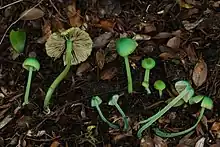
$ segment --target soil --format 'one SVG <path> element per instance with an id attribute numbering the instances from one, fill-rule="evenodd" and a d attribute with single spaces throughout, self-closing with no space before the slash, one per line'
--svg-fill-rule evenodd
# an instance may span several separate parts
<path id="1" fill-rule="evenodd" d="M 57 0 L 43 0 L 38 8 L 42 9 L 45 13 L 43 17 L 35 20 L 20 20 L 10 28 L 10 30 L 19 28 L 25 30 L 27 37 L 25 51 L 17 59 L 13 60 L 11 56 L 11 46 L 8 33 L 4 36 L 6 28 L 17 19 L 23 11 L 32 7 L 38 3 L 36 0 L 32 1 L 26 0 L 21 2 L 0 10 L 0 36 L 5 38 L 0 46 L 0 123 L 7 117 L 13 118 L 4 126 L 0 128 L 0 145 L 5 147 L 12 146 L 48 146 L 55 147 L 55 142 L 62 146 L 99 146 L 112 147 L 116 146 L 131 147 L 140 146 L 140 139 L 136 137 L 137 129 L 135 126 L 138 122 L 151 116 L 166 106 L 166 100 L 170 98 L 171 94 L 175 95 L 174 88 L 175 82 L 182 80 L 188 80 L 192 85 L 196 94 L 206 95 L 212 98 L 214 105 L 214 109 L 205 111 L 205 115 L 207 127 L 204 122 L 199 125 L 194 133 L 183 140 L 183 136 L 165 139 L 167 146 L 172 147 L 179 145 L 186 140 L 191 140 L 192 143 L 184 146 L 195 146 L 196 141 L 201 137 L 205 137 L 205 146 L 210 146 L 218 142 L 217 136 L 210 130 L 214 121 L 219 121 L 220 104 L 219 100 L 220 90 L 220 76 L 219 72 L 220 66 L 220 44 L 219 39 L 220 27 L 219 22 L 220 18 L 219 7 L 214 5 L 215 1 L 191 1 L 194 7 L 190 9 L 183 8 L 174 0 L 153 0 L 149 1 L 139 0 L 135 1 L 129 0 L 88 0 L 76 1 L 76 7 L 81 11 L 81 15 L 88 26 L 86 30 L 93 40 L 97 37 L 106 32 L 112 32 L 112 38 L 99 48 L 93 48 L 92 53 L 86 61 L 90 64 L 90 68 L 84 72 L 79 76 L 75 75 L 77 70 L 80 65 L 72 66 L 69 73 L 56 89 L 53 95 L 50 106 L 51 114 L 46 114 L 43 108 L 43 103 L 46 91 L 51 84 L 64 68 L 62 59 L 54 60 L 46 54 L 45 48 L 45 44 L 39 44 L 36 40 L 43 36 L 42 27 L 46 20 L 52 20 L 58 11 L 64 18 L 63 22 L 66 28 L 70 27 L 69 21 L 65 11 L 71 1 Z M 111 40 L 115 41 L 124 33 L 131 37 L 137 34 L 143 34 L 151 36 L 151 39 L 137 41 L 139 45 L 134 53 L 129 56 L 132 74 L 134 92 L 128 95 L 127 88 L 127 80 L 125 67 L 123 58 L 118 56 L 111 62 L 105 64 L 103 69 L 99 69 L 96 60 L 96 53 L 99 49 L 106 51 L 108 45 Z M 183 130 L 188 128 L 194 124 L 196 119 L 195 114 L 199 113 L 200 104 L 186 107 L 182 106 L 170 109 L 160 120 L 153 124 L 154 127 L 158 127 L 167 131 Z M 130 131 L 126 133 L 121 130 L 110 129 L 108 125 L 101 120 L 96 109 L 91 107 L 91 98 L 98 95 L 103 101 L 100 107 L 104 115 L 110 120 L 120 124 L 123 127 L 121 116 L 117 110 L 113 107 L 107 104 L 113 94 L 119 94 L 120 96 L 118 103 L 130 120 Z M 40 61 L 41 67 L 39 71 L 33 73 L 33 77 L 30 96 L 30 104 L 22 106 L 25 89 L 28 73 L 22 66 L 23 61 L 28 57 L 31 52 L 36 52 L 36 58 Z M 145 70 L 141 66 L 141 60 L 146 57 L 150 57 L 156 60 L 156 66 L 150 72 L 150 82 L 152 94 L 148 95 L 141 83 L 143 80 Z M 199 59 L 203 59 L 207 65 L 208 73 L 206 80 L 201 86 L 197 87 L 193 82 L 192 77 L 195 66 Z M 173 50 L 167 47 L 167 41 L 173 36 L 155 38 L 153 37 L 162 32 L 169 34 L 178 30 L 181 31 L 181 43 L 178 50 Z M 153 88 L 154 82 L 159 79 L 166 83 L 167 87 L 160 99 L 158 91 Z M 94 17 L 100 20 L 107 20 L 115 23 L 114 27 L 110 27 L 96 26 Z M 195 22 L 201 19 L 204 20 L 194 28 L 188 31 L 184 26 L 183 21 Z M 175 54 L 175 58 L 165 60 L 160 56 L 166 49 Z M 192 61 L 192 54 L 187 54 L 186 48 L 189 44 L 193 44 L 196 55 L 196 59 Z M 147 32 L 146 28 L 140 27 L 140 23 L 147 24 L 153 24 L 157 30 L 151 32 Z M 143 133 L 154 138 L 154 133 L 150 128 Z M 13 0 L 0 1 L 0 6 L 4 6 L 13 2 Z M 100 77 L 105 72 L 111 77 L 105 80 Z M 87 131 L 90 126 L 96 126 L 92 131 Z M 116 68 L 116 72 L 107 71 L 112 68 Z M 162 14 L 158 13 L 163 10 Z M 111 52 L 115 52 L 114 48 Z"/>

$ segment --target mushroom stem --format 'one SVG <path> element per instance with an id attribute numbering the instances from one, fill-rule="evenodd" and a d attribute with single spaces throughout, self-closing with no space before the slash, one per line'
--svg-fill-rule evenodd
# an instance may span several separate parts
<path id="1" fill-rule="evenodd" d="M 110 122 L 105 118 L 100 109 L 99 106 L 95 106 L 102 120 L 108 124 L 111 128 L 117 129 L 120 127 Z"/>
<path id="2" fill-rule="evenodd" d="M 146 89 L 148 94 L 151 94 L 151 92 L 149 88 L 149 79 L 150 71 L 151 70 L 147 69 L 145 71 L 144 81 L 146 84 L 145 89 Z"/>
<path id="3" fill-rule="evenodd" d="M 159 90 L 159 95 L 161 99 L 162 96 L 162 90 Z"/>
<path id="4" fill-rule="evenodd" d="M 25 94 L 24 99 L 23 105 L 25 105 L 29 103 L 29 96 L 31 83 L 32 77 L 33 67 L 30 66 L 29 69 L 28 81 L 27 82 Z"/>
<path id="5" fill-rule="evenodd" d="M 146 129 L 151 125 L 158 119 L 163 115 L 172 107 L 180 100 L 185 96 L 183 95 L 186 95 L 189 89 L 187 88 L 185 88 L 177 97 L 173 99 L 170 103 L 157 113 L 151 117 L 146 120 L 139 122 L 139 124 L 146 123 L 145 125 L 144 125 L 139 129 L 137 134 L 138 138 L 141 138 L 142 134 L 142 132 Z"/>
<path id="6" fill-rule="evenodd" d="M 128 88 L 128 93 L 132 93 L 133 91 L 132 80 L 130 67 L 129 63 L 128 56 L 126 56 L 124 57 L 126 69 L 127 74 Z"/>
<path id="7" fill-rule="evenodd" d="M 66 52 L 66 63 L 67 61 L 66 65 L 67 64 L 65 68 L 62 72 L 54 81 L 49 88 L 46 95 L 44 102 L 44 107 L 47 111 L 49 103 L 51 98 L 54 91 L 61 81 L 65 78 L 69 71 L 71 66 L 71 56 L 72 46 L 73 44 L 71 40 L 67 40 L 66 43 L 67 47 Z"/>
<path id="8" fill-rule="evenodd" d="M 118 104 L 119 103 L 114 103 L 115 107 L 117 108 L 119 112 L 122 116 L 124 123 L 124 129 L 125 131 L 129 129 L 128 128 L 129 126 L 127 117 L 123 111 Z"/>
<path id="9" fill-rule="evenodd" d="M 157 128 L 154 129 L 155 133 L 159 136 L 161 137 L 165 137 L 169 138 L 170 137 L 174 137 L 185 134 L 195 129 L 196 127 L 199 123 L 203 116 L 205 109 L 205 107 L 202 107 L 200 111 L 200 114 L 196 123 L 197 124 L 195 124 L 190 128 L 186 130 L 180 132 L 174 133 L 166 133 L 162 131 L 161 131 Z"/>

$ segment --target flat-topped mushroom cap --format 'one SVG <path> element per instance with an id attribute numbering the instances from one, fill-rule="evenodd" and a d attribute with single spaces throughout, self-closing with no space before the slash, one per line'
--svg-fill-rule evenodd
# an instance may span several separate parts
<path id="1" fill-rule="evenodd" d="M 93 44 L 92 40 L 87 32 L 84 31 L 77 27 L 73 27 L 60 33 L 53 33 L 49 38 L 46 43 L 46 51 L 48 56 L 56 58 L 54 59 L 60 58 L 61 55 L 64 54 L 64 58 L 65 60 L 65 55 L 66 39 L 68 39 L 72 41 L 73 45 L 72 51 L 71 62 L 72 65 L 76 65 L 86 60 L 91 53 L 92 51 L 92 44 Z"/>

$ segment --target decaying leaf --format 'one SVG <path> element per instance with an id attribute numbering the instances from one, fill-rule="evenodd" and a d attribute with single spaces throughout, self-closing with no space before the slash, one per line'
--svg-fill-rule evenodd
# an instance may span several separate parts
<path id="1" fill-rule="evenodd" d="M 44 44 L 50 36 L 52 33 L 51 29 L 51 25 L 50 21 L 46 21 L 48 20 L 44 21 L 44 25 L 42 27 L 42 32 L 43 36 L 37 40 L 37 43 Z"/>
<path id="2" fill-rule="evenodd" d="M 59 142 L 55 140 L 55 142 L 54 140 L 50 146 L 51 147 L 59 147 L 60 145 L 60 143 Z"/>
<path id="3" fill-rule="evenodd" d="M 211 128 L 211 131 L 214 133 L 212 134 L 216 134 L 215 135 L 219 140 L 220 136 L 220 122 L 214 122 Z"/>
<path id="4" fill-rule="evenodd" d="M 192 77 L 194 84 L 198 87 L 202 85 L 202 84 L 206 81 L 207 75 L 208 68 L 207 70 L 207 65 L 203 59 L 200 59 L 196 65 L 195 65 Z"/>
<path id="5" fill-rule="evenodd" d="M 64 31 L 64 26 L 62 22 L 60 21 L 59 16 L 57 13 L 53 19 L 52 18 L 52 22 L 53 30 L 54 30 L 58 32 L 60 32 Z"/>
<path id="6" fill-rule="evenodd" d="M 195 147 L 204 147 L 205 141 L 205 137 L 203 137 L 197 141 Z"/>
<path id="7" fill-rule="evenodd" d="M 195 52 L 195 46 L 194 48 L 193 44 L 189 44 L 187 48 L 185 48 L 185 50 L 191 63 L 196 63 L 198 60 L 197 56 Z"/>
<path id="8" fill-rule="evenodd" d="M 197 27 L 204 19 L 202 17 L 201 19 L 196 21 L 192 23 L 191 23 L 188 21 L 182 21 L 182 25 L 183 24 L 185 29 L 189 31 Z"/>
<path id="9" fill-rule="evenodd" d="M 150 40 L 151 38 L 151 36 L 143 34 L 137 34 L 131 39 L 138 40 Z"/>
<path id="10" fill-rule="evenodd" d="M 163 52 L 165 53 L 162 53 L 158 56 L 163 60 L 169 60 L 175 58 L 175 55 L 171 53 L 167 52 Z"/>
<path id="11" fill-rule="evenodd" d="M 180 7 L 188 9 L 193 8 L 193 6 L 187 3 L 183 0 L 176 0 L 176 1 L 180 6 Z"/>
<path id="12" fill-rule="evenodd" d="M 113 29 L 115 25 L 115 22 L 114 22 L 110 20 L 100 20 L 99 24 L 100 22 L 100 27 L 107 31 L 113 32 Z"/>
<path id="13" fill-rule="evenodd" d="M 46 47 L 46 51 L 48 56 L 53 57 L 56 59 L 59 58 L 64 52 L 63 60 L 64 58 L 64 65 L 66 64 L 65 61 L 65 52 L 64 54 L 65 46 L 65 41 L 64 37 L 68 35 L 70 40 L 73 42 L 71 61 L 72 66 L 73 65 L 76 65 L 86 60 L 91 53 L 92 49 L 92 41 L 88 33 L 76 27 L 73 27 L 60 33 L 58 32 L 52 34 L 47 41 L 45 45 Z"/>
<path id="14" fill-rule="evenodd" d="M 80 65 L 77 69 L 76 74 L 78 76 L 82 76 L 83 73 L 87 71 L 91 68 L 91 65 L 87 62 L 85 62 L 81 64 Z"/>
<path id="15" fill-rule="evenodd" d="M 154 143 L 153 139 L 149 136 L 145 136 L 141 139 L 140 146 L 141 147 L 154 147 Z"/>
<path id="16" fill-rule="evenodd" d="M 105 61 L 105 55 L 104 50 L 100 49 L 96 52 L 96 62 L 99 68 L 102 69 L 103 69 Z"/>
<path id="17" fill-rule="evenodd" d="M 166 32 L 161 32 L 156 35 L 157 36 L 152 37 L 152 39 L 164 39 L 168 38 L 172 36 L 172 33 Z"/>
<path id="18" fill-rule="evenodd" d="M 179 37 L 174 37 L 168 40 L 170 41 L 167 42 L 167 46 L 175 50 L 178 50 L 180 45 L 180 41 L 181 41 Z"/>
<path id="19" fill-rule="evenodd" d="M 72 27 L 80 27 L 83 23 L 83 22 L 80 15 L 80 10 L 76 10 L 76 0 L 72 0 L 72 4 L 70 5 L 68 5 L 67 10 L 67 15 L 69 19 L 69 21 Z"/>
<path id="20" fill-rule="evenodd" d="M 102 71 L 101 74 L 101 79 L 104 80 L 110 80 L 116 75 L 118 71 L 116 67 L 112 67 L 107 69 Z"/>
<path id="21" fill-rule="evenodd" d="M 25 20 L 35 20 L 40 18 L 44 16 L 44 13 L 41 9 L 37 8 L 32 8 L 27 10 L 26 10 L 23 12 L 22 12 L 20 16 L 22 16 L 22 18 L 20 19 Z"/>
<path id="22" fill-rule="evenodd" d="M 168 147 L 168 146 L 165 140 L 164 141 L 161 137 L 157 136 L 154 136 L 153 142 L 154 140 L 155 147 Z"/>
<path id="23" fill-rule="evenodd" d="M 93 48 L 100 48 L 104 47 L 107 43 L 109 43 L 110 40 L 113 35 L 113 33 L 109 32 L 105 32 L 107 33 L 102 34 L 99 36 L 95 38 L 94 39 Z"/>

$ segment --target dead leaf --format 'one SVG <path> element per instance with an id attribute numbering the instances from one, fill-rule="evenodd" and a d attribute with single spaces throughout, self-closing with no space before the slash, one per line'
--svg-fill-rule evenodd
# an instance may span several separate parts
<path id="1" fill-rule="evenodd" d="M 56 32 L 60 32 L 64 30 L 64 26 L 62 22 L 60 21 L 59 16 L 57 13 L 54 18 L 52 20 L 52 25 L 54 30 L 52 31 Z"/>
<path id="2" fill-rule="evenodd" d="M 181 32 L 181 30 L 177 30 L 173 32 L 172 31 L 172 35 L 177 37 L 181 37 L 182 30 Z"/>
<path id="3" fill-rule="evenodd" d="M 57 141 L 53 141 L 53 143 L 49 146 L 52 147 L 59 147 L 60 143 Z"/>
<path id="4" fill-rule="evenodd" d="M 96 62 L 99 68 L 102 69 L 103 69 L 105 61 L 105 55 L 104 50 L 100 49 L 96 52 Z"/>
<path id="5" fill-rule="evenodd" d="M 44 16 L 44 13 L 41 9 L 37 8 L 30 8 L 32 9 L 25 10 L 25 11 L 21 13 L 20 17 L 22 17 L 21 20 L 35 20 L 40 18 Z"/>
<path id="6" fill-rule="evenodd" d="M 84 63 L 80 64 L 78 68 L 77 67 L 76 75 L 81 77 L 84 72 L 88 71 L 91 67 L 91 65 L 87 62 L 82 62 Z"/>
<path id="7" fill-rule="evenodd" d="M 101 73 L 101 79 L 104 80 L 110 80 L 117 74 L 118 70 L 116 67 L 112 67 L 110 68 L 109 68 L 105 70 L 104 69 Z"/>
<path id="8" fill-rule="evenodd" d="M 154 140 L 155 147 L 168 147 L 168 146 L 165 140 L 164 141 L 161 137 L 157 136 L 154 136 L 153 142 Z"/>
<path id="9" fill-rule="evenodd" d="M 175 55 L 171 53 L 167 52 L 163 52 L 165 53 L 162 53 L 158 56 L 163 60 L 169 60 L 175 58 Z"/>
<path id="10" fill-rule="evenodd" d="M 198 60 L 197 56 L 195 52 L 195 46 L 194 48 L 193 44 L 189 44 L 187 48 L 185 48 L 185 50 L 191 63 L 195 64 Z"/>
<path id="11" fill-rule="evenodd" d="M 137 34 L 131 39 L 138 40 L 150 40 L 151 38 L 151 36 L 143 34 Z"/>
<path id="12" fill-rule="evenodd" d="M 100 22 L 100 27 L 107 31 L 113 32 L 114 30 L 113 29 L 115 25 L 115 22 L 114 22 L 110 20 L 100 20 L 99 24 Z"/>
<path id="13" fill-rule="evenodd" d="M 193 8 L 193 6 L 185 2 L 185 0 L 176 0 L 177 2 L 180 6 L 180 7 L 188 9 Z"/>
<path id="14" fill-rule="evenodd" d="M 0 129 L 1 129 L 5 126 L 13 119 L 11 115 L 9 115 L 5 117 L 0 123 Z"/>
<path id="15" fill-rule="evenodd" d="M 192 77 L 194 84 L 198 87 L 202 85 L 206 80 L 207 76 L 207 70 L 208 72 L 207 65 L 204 61 L 203 59 L 200 59 L 196 65 L 195 65 Z"/>
<path id="16" fill-rule="evenodd" d="M 113 33 L 109 32 L 105 32 L 107 33 L 102 34 L 99 36 L 95 38 L 94 39 L 93 44 L 93 48 L 100 48 L 104 47 L 107 43 L 109 43 L 111 38 L 113 35 Z"/>
<path id="17" fill-rule="evenodd" d="M 70 25 L 73 27 L 80 27 L 83 23 L 83 22 L 80 15 L 80 10 L 76 10 L 76 0 L 73 0 L 71 5 L 68 5 L 67 8 L 67 15 L 69 19 Z"/>
<path id="18" fill-rule="evenodd" d="M 44 25 L 42 27 L 42 32 L 43 36 L 37 40 L 37 43 L 42 44 L 44 44 L 50 36 L 52 33 L 51 29 L 51 25 L 50 21 L 46 21 L 48 20 L 44 21 Z"/>
<path id="19" fill-rule="evenodd" d="M 205 141 L 205 137 L 203 137 L 197 141 L 195 147 L 204 147 Z"/>
<path id="20" fill-rule="evenodd" d="M 196 21 L 192 23 L 191 23 L 188 21 L 182 21 L 182 23 L 185 29 L 189 31 L 197 27 L 204 19 L 202 17 L 201 19 Z"/>
<path id="21" fill-rule="evenodd" d="M 178 50 L 180 46 L 180 41 L 181 41 L 179 37 L 174 37 L 170 39 L 169 39 L 167 43 L 167 46 L 175 50 Z"/>
<path id="22" fill-rule="evenodd" d="M 153 139 L 149 136 L 145 136 L 141 139 L 140 146 L 141 147 L 154 147 L 154 143 Z"/>
<path id="23" fill-rule="evenodd" d="M 172 36 L 172 33 L 166 32 L 161 32 L 159 33 L 153 37 L 151 38 L 154 39 L 164 39 L 168 38 Z"/>
<path id="24" fill-rule="evenodd" d="M 214 135 L 215 133 L 216 138 L 218 138 L 219 140 L 220 136 L 220 122 L 214 122 L 211 128 L 211 130 L 213 133 Z M 219 144 L 220 144 L 220 143 L 219 142 Z"/>

